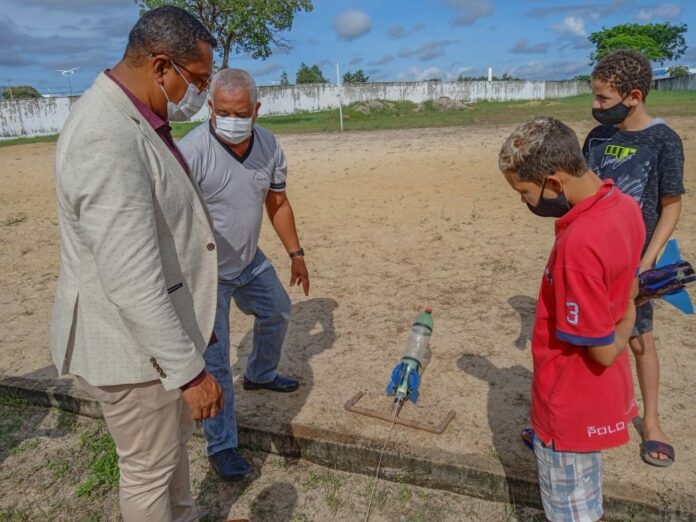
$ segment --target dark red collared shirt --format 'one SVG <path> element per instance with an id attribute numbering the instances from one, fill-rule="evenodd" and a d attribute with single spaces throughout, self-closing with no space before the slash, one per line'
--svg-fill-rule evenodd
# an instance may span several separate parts
<path id="1" fill-rule="evenodd" d="M 189 167 L 175 143 L 171 134 L 171 128 L 167 121 L 163 120 L 146 105 L 141 101 L 124 85 L 114 77 L 109 69 L 104 71 L 105 75 L 117 84 L 129 98 L 141 114 L 165 143 L 185 170 L 189 175 Z"/>

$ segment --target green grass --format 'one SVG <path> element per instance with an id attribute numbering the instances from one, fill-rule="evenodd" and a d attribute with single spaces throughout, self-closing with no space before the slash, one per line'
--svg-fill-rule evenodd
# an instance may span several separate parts
<path id="1" fill-rule="evenodd" d="M 12 447 L 9 451 L 9 455 L 14 456 L 19 454 L 23 452 L 38 448 L 41 444 L 41 440 L 37 438 L 33 438 L 24 440 L 16 446 Z"/>
<path id="2" fill-rule="evenodd" d="M 399 489 L 398 496 L 399 501 L 405 504 L 407 504 L 411 502 L 413 495 L 411 490 L 406 484 L 402 484 Z"/>
<path id="3" fill-rule="evenodd" d="M 27 144 L 49 142 L 53 142 L 57 141 L 59 134 L 50 134 L 52 135 L 41 136 L 22 138 L 11 139 L 5 140 L 0 140 L 0 148 L 18 145 Z"/>
<path id="4" fill-rule="evenodd" d="M 335 515 L 342 503 L 339 493 L 343 482 L 335 475 L 328 471 L 316 472 L 310 471 L 308 479 L 304 483 L 305 487 L 312 489 L 320 488 L 325 492 L 324 499 L 327 506 Z"/>
<path id="5" fill-rule="evenodd" d="M 29 508 L 2 507 L 0 510 L 0 520 L 4 522 L 31 522 L 32 520 L 36 520 L 36 513 Z"/>
<path id="6" fill-rule="evenodd" d="M 88 467 L 88 475 L 77 487 L 75 495 L 79 497 L 88 496 L 94 492 L 103 488 L 109 490 L 118 487 L 119 480 L 118 457 L 115 450 L 115 445 L 112 439 L 105 429 L 101 428 L 96 430 L 84 431 L 80 437 L 80 446 L 90 454 L 90 463 Z"/>
<path id="7" fill-rule="evenodd" d="M 366 114 L 358 110 L 359 103 L 344 107 L 344 131 L 414 128 L 427 128 L 479 124 L 511 124 L 520 123 L 534 116 L 543 115 L 552 116 L 565 121 L 590 121 L 591 93 L 566 98 L 538 101 L 489 102 L 484 101 L 473 103 L 466 109 L 437 110 L 431 102 L 425 102 L 420 110 L 415 111 L 416 104 L 409 102 L 386 102 L 381 110 L 373 110 Z M 306 112 L 280 116 L 259 117 L 258 123 L 276 134 L 317 133 L 338 132 L 340 128 L 338 109 L 310 113 Z M 696 116 L 696 91 L 655 91 L 650 93 L 647 105 L 650 114 L 663 117 L 682 116 Z M 31 143 L 56 141 L 57 135 L 0 141 L 0 147 Z M 181 138 L 201 123 L 197 122 L 172 123 L 172 132 L 175 138 Z"/>
<path id="8" fill-rule="evenodd" d="M 30 405 L 29 404 L 28 401 L 12 391 L 4 389 L 0 394 L 0 406 L 3 406 L 15 408 L 24 408 Z"/>
<path id="9" fill-rule="evenodd" d="M 565 121 L 591 121 L 590 109 L 593 95 L 586 94 L 566 98 L 540 101 L 489 102 L 483 101 L 470 104 L 468 109 L 453 109 L 441 111 L 433 107 L 433 103 L 425 103 L 420 111 L 415 111 L 416 105 L 411 102 L 386 102 L 382 110 L 373 110 L 366 114 L 356 110 L 358 103 L 344 108 L 344 131 L 413 128 L 429 128 L 478 124 L 509 124 L 520 123 L 539 115 L 549 115 Z M 339 132 L 340 128 L 338 109 L 325 111 L 259 118 L 258 123 L 276 134 Z M 676 92 L 652 92 L 648 99 L 648 109 L 652 114 L 666 117 L 677 116 L 696 116 L 696 91 L 680 91 Z M 180 137 L 199 124 L 195 123 L 174 124 L 174 135 Z"/>
<path id="10" fill-rule="evenodd" d="M 9 449 L 14 441 L 14 434 L 22 427 L 22 420 L 17 417 L 11 417 L 3 420 L 0 424 L 0 448 Z"/>
<path id="11" fill-rule="evenodd" d="M 51 457 L 49 461 L 47 462 L 46 467 L 51 473 L 54 480 L 62 479 L 65 476 L 70 474 L 73 469 L 73 456 L 68 456 L 61 454 L 60 455 Z"/>

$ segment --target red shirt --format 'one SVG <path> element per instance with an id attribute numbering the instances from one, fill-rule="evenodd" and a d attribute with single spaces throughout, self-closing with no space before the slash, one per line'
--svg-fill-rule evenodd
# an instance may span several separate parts
<path id="1" fill-rule="evenodd" d="M 611 180 L 605 180 L 595 195 L 582 201 L 556 222 L 556 240 L 546 267 L 539 294 L 532 343 L 534 370 L 532 393 L 532 425 L 541 441 L 559 451 L 588 452 L 617 446 L 628 442 L 628 425 L 637 412 L 633 392 L 633 385 L 627 350 L 608 368 L 593 361 L 587 353 L 587 347 L 606 345 L 614 341 L 615 325 L 625 314 L 632 285 L 638 270 L 645 232 L 640 209 L 633 199 L 619 191 Z"/>

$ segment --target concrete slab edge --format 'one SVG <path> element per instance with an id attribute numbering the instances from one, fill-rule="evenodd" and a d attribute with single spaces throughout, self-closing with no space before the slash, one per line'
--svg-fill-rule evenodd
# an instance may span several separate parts
<path id="1" fill-rule="evenodd" d="M 451 463 L 452 459 L 425 459 L 402 453 L 385 452 L 379 479 L 406 483 L 516 505 L 541 508 L 537 481 L 507 477 L 503 474 L 477 467 Z M 329 468 L 373 476 L 379 459 L 379 448 L 339 441 L 343 436 L 333 437 L 329 433 L 303 428 L 301 436 L 289 432 L 274 432 L 258 429 L 244 424 L 244 419 L 239 419 L 239 435 L 240 447 L 295 458 L 301 458 Z M 0 381 L 0 396 L 24 400 L 33 405 L 55 408 L 93 418 L 102 418 L 101 407 L 96 400 L 76 394 L 71 381 L 40 381 L 17 377 L 2 377 Z M 605 520 L 678 521 L 696 521 L 696 512 L 681 509 L 679 499 L 663 499 L 659 506 L 646 500 L 645 491 L 635 491 L 631 494 L 618 494 L 604 490 Z"/>

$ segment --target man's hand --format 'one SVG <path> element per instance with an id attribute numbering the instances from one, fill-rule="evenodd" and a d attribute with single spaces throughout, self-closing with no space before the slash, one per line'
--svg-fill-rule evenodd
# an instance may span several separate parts
<path id="1" fill-rule="evenodd" d="M 197 384 L 188 388 L 182 392 L 182 398 L 186 404 L 190 407 L 193 420 L 201 420 L 217 416 L 223 406 L 223 401 L 222 390 L 216 379 L 211 375 L 206 372 L 205 377 Z"/>
<path id="2" fill-rule="evenodd" d="M 292 258 L 291 265 L 291 277 L 290 286 L 298 285 L 302 284 L 303 290 L 305 295 L 308 296 L 310 284 L 309 279 L 308 271 L 304 261 L 304 256 L 297 256 Z"/>

